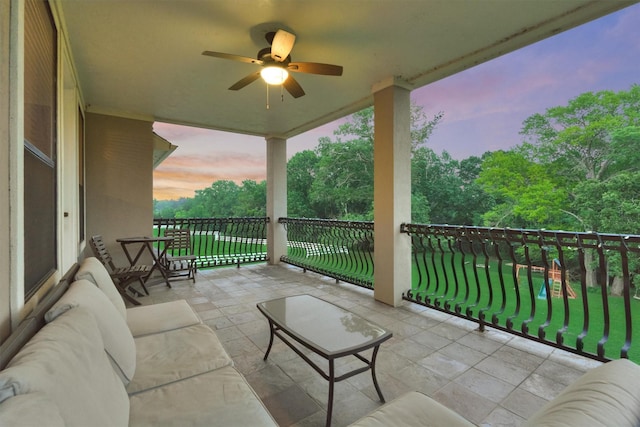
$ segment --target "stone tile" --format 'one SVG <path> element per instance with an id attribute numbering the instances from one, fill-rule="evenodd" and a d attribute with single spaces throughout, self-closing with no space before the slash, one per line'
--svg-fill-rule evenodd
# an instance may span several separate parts
<path id="1" fill-rule="evenodd" d="M 486 417 L 480 425 L 480 427 L 518 427 L 524 423 L 525 419 L 501 407 L 498 407 L 492 411 L 487 418 Z"/>
<path id="2" fill-rule="evenodd" d="M 204 320 L 202 321 L 213 329 L 216 330 L 227 328 L 231 326 L 233 326 L 233 322 L 232 322 L 225 316 L 221 316 L 223 317 L 219 317 L 211 319 Z"/>
<path id="3" fill-rule="evenodd" d="M 489 400 L 473 392 L 467 388 L 459 384 L 452 382 L 447 385 L 433 395 L 434 399 L 451 409 L 469 421 L 475 424 L 479 424 L 483 420 L 495 409 L 497 405 Z"/>
<path id="4" fill-rule="evenodd" d="M 316 403 L 305 393 L 297 385 L 293 385 L 284 390 L 266 397 L 263 400 L 270 413 L 280 427 L 284 427 L 292 425 L 297 422 L 302 420 L 319 411 L 320 409 Z"/>
<path id="5" fill-rule="evenodd" d="M 284 391 L 294 385 L 294 383 L 289 376 L 283 373 L 279 367 L 268 362 L 264 367 L 245 376 L 246 379 L 250 384 L 258 396 L 262 399 L 274 394 Z"/>
<path id="6" fill-rule="evenodd" d="M 529 392 L 546 400 L 551 400 L 557 396 L 560 392 L 566 388 L 567 385 L 536 373 L 534 373 L 527 377 L 519 387 Z"/>
<path id="7" fill-rule="evenodd" d="M 258 317 L 258 312 L 249 311 L 233 314 L 226 315 L 235 325 L 247 323 L 261 319 L 264 317 Z"/>
<path id="8" fill-rule="evenodd" d="M 469 332 L 453 324 L 449 324 L 448 322 L 444 322 L 437 325 L 430 329 L 430 331 L 441 336 L 453 341 L 458 339 L 462 337 Z"/>
<path id="9" fill-rule="evenodd" d="M 530 373 L 530 372 L 510 363 L 495 357 L 489 357 L 474 366 L 480 370 L 513 385 L 519 385 Z"/>
<path id="10" fill-rule="evenodd" d="M 413 363 L 398 371 L 393 371 L 388 374 L 392 376 L 408 386 L 412 390 L 418 391 L 431 396 L 438 390 L 448 384 L 449 380 L 433 371 L 417 364 L 413 364 Z"/>
<path id="11" fill-rule="evenodd" d="M 301 382 L 308 378 L 312 377 L 318 374 L 308 363 L 298 356 L 296 354 L 296 357 L 286 362 L 282 367 L 283 372 L 291 378 L 292 378 L 294 382 Z"/>
<path id="12" fill-rule="evenodd" d="M 222 317 L 224 317 L 224 314 L 218 309 L 213 309 L 211 310 L 201 311 L 197 313 L 201 320 L 205 321 L 215 319 Z"/>
<path id="13" fill-rule="evenodd" d="M 233 358 L 234 366 L 245 376 L 264 368 L 268 364 L 263 359 L 263 354 L 256 352 L 246 353 L 237 356 Z"/>
<path id="14" fill-rule="evenodd" d="M 469 347 L 463 345 L 457 342 L 454 342 L 439 350 L 440 353 L 452 359 L 457 360 L 467 365 L 472 366 L 478 363 L 482 360 L 488 356 L 486 354 Z"/>
<path id="15" fill-rule="evenodd" d="M 249 353 L 259 353 L 260 349 L 250 340 L 246 337 L 242 336 L 242 337 L 227 341 L 223 342 L 225 349 L 229 354 L 232 358 L 238 356 Z"/>
<path id="16" fill-rule="evenodd" d="M 584 374 L 582 371 L 570 367 L 550 360 L 546 360 L 536 369 L 535 373 L 554 380 L 563 384 L 568 385 L 572 383 Z"/>
<path id="17" fill-rule="evenodd" d="M 548 401 L 520 388 L 516 388 L 501 404 L 501 406 L 513 413 L 527 420 L 532 415 Z"/>
<path id="18" fill-rule="evenodd" d="M 423 329 L 419 327 L 403 321 L 396 321 L 386 326 L 387 329 L 393 332 L 394 336 L 407 337 L 414 335 L 423 331 Z"/>
<path id="19" fill-rule="evenodd" d="M 530 372 L 532 372 L 539 367 L 544 360 L 542 357 L 526 352 L 510 346 L 503 346 L 494 353 L 493 356 L 517 366 L 518 366 Z"/>
<path id="20" fill-rule="evenodd" d="M 523 351 L 527 353 L 536 355 L 541 357 L 546 358 L 553 352 L 554 348 L 550 346 L 534 341 L 521 337 L 514 337 L 507 345 L 514 347 Z"/>
<path id="21" fill-rule="evenodd" d="M 356 421 L 360 418 L 368 414 L 380 406 L 379 402 L 374 402 L 366 396 L 358 392 L 356 392 L 342 399 L 336 399 L 334 402 L 332 421 L 332 426 L 347 426 Z"/>
<path id="22" fill-rule="evenodd" d="M 440 335 L 434 333 L 429 330 L 424 331 L 412 336 L 411 339 L 419 343 L 434 349 L 439 349 L 451 344 L 452 341 Z"/>
<path id="23" fill-rule="evenodd" d="M 448 357 L 444 354 L 438 351 L 418 361 L 418 364 L 431 370 L 441 376 L 451 380 L 457 377 L 471 367 L 466 364 Z"/>
<path id="24" fill-rule="evenodd" d="M 402 356 L 411 361 L 417 362 L 425 357 L 430 354 L 434 352 L 434 349 L 427 347 L 416 342 L 408 339 L 404 339 L 396 342 L 390 347 L 390 350 Z"/>
<path id="25" fill-rule="evenodd" d="M 242 331 L 235 326 L 231 326 L 226 328 L 220 329 L 215 332 L 221 342 L 224 343 L 228 341 L 244 337 Z"/>
<path id="26" fill-rule="evenodd" d="M 326 421 L 326 411 L 322 410 L 316 412 L 309 416 L 299 421 L 292 425 L 292 427 L 317 427 L 324 426 Z M 332 425 L 334 427 L 341 427 L 334 421 Z"/>
<path id="27" fill-rule="evenodd" d="M 377 373 L 376 374 L 381 391 L 386 402 L 389 402 L 406 393 L 413 390 L 410 386 L 390 375 Z M 379 402 L 379 397 L 370 375 L 360 374 L 348 380 L 351 383 L 370 399 L 375 402 Z"/>
<path id="28" fill-rule="evenodd" d="M 464 386 L 474 392 L 488 399 L 493 402 L 498 403 L 507 397 L 515 388 L 515 386 L 483 372 L 473 368 L 468 370 L 455 379 L 455 382 Z"/>
<path id="29" fill-rule="evenodd" d="M 260 334 L 263 335 L 267 343 L 269 338 L 270 333 L 268 324 L 263 320 L 259 319 L 245 323 L 237 324 L 238 329 L 242 331 L 247 336 Z"/>
<path id="30" fill-rule="evenodd" d="M 581 371 L 585 372 L 598 366 L 602 365 L 602 362 L 584 357 L 559 349 L 555 349 L 551 355 L 549 356 L 549 360 L 568 366 Z"/>
<path id="31" fill-rule="evenodd" d="M 206 303 L 211 304 L 210 299 L 204 296 L 199 296 L 190 299 L 187 301 L 192 307 L 198 304 L 202 304 Z M 215 305 L 214 308 L 216 308 Z"/>
<path id="32" fill-rule="evenodd" d="M 494 340 L 489 336 L 486 335 L 482 332 L 472 332 L 465 335 L 456 341 L 476 350 L 482 352 L 486 354 L 491 354 L 493 353 L 503 346 L 503 344 L 499 342 Z"/>
<path id="33" fill-rule="evenodd" d="M 201 301 L 203 302 L 195 303 L 191 303 L 191 307 L 197 312 L 201 312 L 211 310 L 215 310 L 218 308 L 205 297 L 200 297 L 193 300 Z"/>

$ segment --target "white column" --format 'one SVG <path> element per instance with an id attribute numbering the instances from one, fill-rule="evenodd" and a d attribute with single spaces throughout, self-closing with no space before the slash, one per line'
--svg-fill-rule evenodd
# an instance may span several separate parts
<path id="1" fill-rule="evenodd" d="M 283 225 L 278 223 L 278 218 L 287 216 L 287 174 L 286 139 L 275 137 L 267 137 L 267 198 L 266 207 L 267 215 L 270 219 L 267 230 L 267 252 L 270 264 L 279 264 L 281 256 L 286 255 L 287 247 L 286 231 Z"/>
<path id="2" fill-rule="evenodd" d="M 411 283 L 411 246 L 409 236 L 400 233 L 400 225 L 411 220 L 411 178 L 410 89 L 397 80 L 390 80 L 373 88 L 374 96 L 374 230 L 375 251 L 374 256 L 374 296 L 376 300 L 395 306 L 401 304 L 403 291 L 409 288 Z"/>

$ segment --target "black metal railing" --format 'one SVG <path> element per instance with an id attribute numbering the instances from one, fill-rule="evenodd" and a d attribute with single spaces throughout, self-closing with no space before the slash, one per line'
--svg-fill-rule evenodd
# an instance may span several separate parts
<path id="1" fill-rule="evenodd" d="M 278 222 L 284 224 L 287 232 L 287 255 L 281 257 L 281 261 L 340 280 L 368 288 L 373 288 L 373 223 L 369 222 L 314 219 L 280 218 Z"/>
<path id="2" fill-rule="evenodd" d="M 633 287 L 640 260 L 640 236 L 534 230 L 502 229 L 456 226 L 403 224 L 401 231 L 411 236 L 413 248 L 413 285 L 403 296 L 406 300 L 477 322 L 481 331 L 487 325 L 517 335 L 599 360 L 622 358 L 640 359 L 640 334 L 631 327 L 640 317 L 640 304 Z"/>
<path id="3" fill-rule="evenodd" d="M 237 265 L 267 260 L 266 237 L 266 229 L 270 218 L 187 218 L 169 219 L 155 218 L 154 223 L 154 231 L 158 236 L 162 236 L 167 228 L 185 228 L 191 230 L 191 237 L 192 253 L 197 256 L 196 264 L 199 268 L 226 265 Z"/>

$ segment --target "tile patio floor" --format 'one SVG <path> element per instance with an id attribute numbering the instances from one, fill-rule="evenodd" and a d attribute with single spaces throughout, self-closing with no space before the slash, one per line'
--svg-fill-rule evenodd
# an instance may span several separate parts
<path id="1" fill-rule="evenodd" d="M 186 299 L 205 322 L 214 329 L 239 370 L 247 379 L 280 426 L 325 426 L 328 383 L 298 356 L 277 338 L 267 362 L 262 360 L 269 338 L 268 322 L 255 306 L 257 302 L 289 295 L 311 294 L 341 306 L 393 331 L 393 338 L 381 345 L 376 366 L 379 383 L 387 402 L 409 390 L 419 390 L 454 410 L 475 424 L 485 426 L 517 426 L 586 370 L 600 363 L 489 328 L 483 333 L 477 332 L 477 324 L 406 302 L 396 309 L 374 300 L 372 291 L 343 283 L 287 265 L 273 266 L 258 264 L 239 268 L 229 267 L 198 271 L 196 283 L 185 280 L 172 282 L 172 289 L 158 284 L 150 288 L 150 296 L 141 298 L 144 305 L 178 299 Z M 332 426 L 345 426 L 373 410 L 380 405 L 368 371 L 336 384 Z M 352 363 L 353 358 L 346 358 L 344 363 Z"/>

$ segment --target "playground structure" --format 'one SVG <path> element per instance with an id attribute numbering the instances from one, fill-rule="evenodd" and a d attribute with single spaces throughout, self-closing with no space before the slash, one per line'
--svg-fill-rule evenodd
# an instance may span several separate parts
<path id="1" fill-rule="evenodd" d="M 548 275 L 549 288 L 551 293 L 551 297 L 559 298 L 563 296 L 562 275 L 562 271 L 559 260 L 554 259 L 550 269 L 547 269 Z M 545 273 L 545 267 L 523 265 L 521 264 L 516 264 L 516 277 L 518 285 L 520 284 L 519 274 L 520 268 L 529 269 L 534 272 L 538 272 Z M 576 295 L 565 275 L 565 281 L 567 297 L 571 299 L 575 299 Z M 543 280 L 538 296 L 541 299 L 546 299 L 547 295 L 545 284 Z"/>

